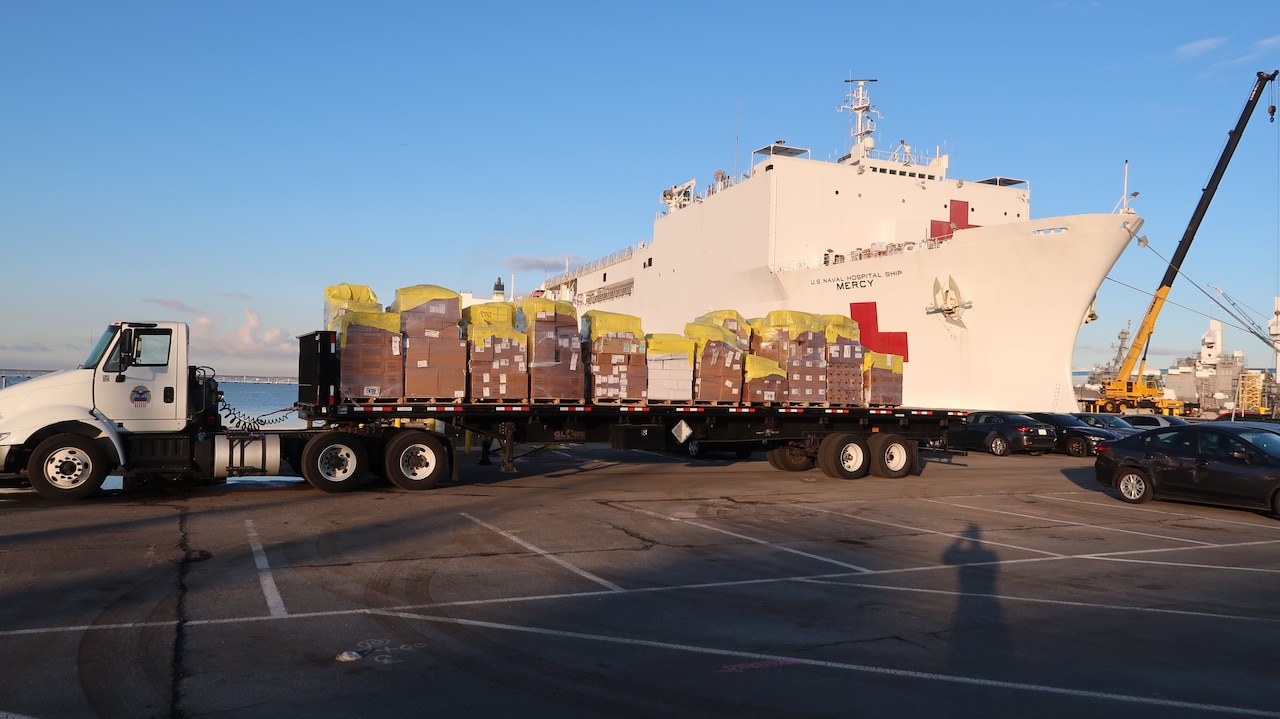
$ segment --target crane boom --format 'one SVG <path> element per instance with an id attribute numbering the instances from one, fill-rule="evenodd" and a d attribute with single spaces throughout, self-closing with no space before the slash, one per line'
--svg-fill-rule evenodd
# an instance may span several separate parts
<path id="1" fill-rule="evenodd" d="M 1138 370 L 1139 380 L 1145 366 L 1146 350 L 1158 316 L 1166 301 L 1173 283 L 1218 187 L 1250 117 L 1257 105 L 1267 84 L 1275 80 L 1280 71 L 1269 73 L 1259 72 L 1254 86 L 1236 125 L 1229 134 L 1227 142 L 1162 279 L 1161 285 L 1156 291 L 1115 378 L 1104 385 L 1103 394 L 1110 405 L 1115 402 L 1150 400 L 1155 398 L 1158 392 L 1153 383 L 1132 382 L 1132 376 L 1140 356 L 1143 362 Z M 1269 110 L 1274 121 L 1275 109 L 1273 105 Z"/>

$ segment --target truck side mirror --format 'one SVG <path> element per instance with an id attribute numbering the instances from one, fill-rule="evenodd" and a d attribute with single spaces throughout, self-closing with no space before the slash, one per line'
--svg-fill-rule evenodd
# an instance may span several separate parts
<path id="1" fill-rule="evenodd" d="M 121 372 L 134 365 L 135 361 L 136 342 L 134 329 L 124 329 L 121 334 L 119 359 Z"/>

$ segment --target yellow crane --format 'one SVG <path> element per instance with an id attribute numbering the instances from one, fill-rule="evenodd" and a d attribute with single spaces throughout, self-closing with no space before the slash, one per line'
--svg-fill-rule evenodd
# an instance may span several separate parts
<path id="1" fill-rule="evenodd" d="M 1132 408 L 1145 408 L 1173 414 L 1181 413 L 1183 402 L 1166 399 L 1156 380 L 1144 377 L 1147 350 L 1157 317 L 1165 303 L 1173 283 L 1242 135 L 1243 131 L 1267 84 L 1275 80 L 1280 71 L 1270 73 L 1258 72 L 1257 79 L 1236 126 L 1229 135 L 1227 143 L 1170 262 L 1163 278 L 1120 366 L 1115 379 L 1104 381 L 1096 408 L 1106 412 L 1120 412 Z M 1277 109 L 1272 104 L 1268 109 L 1272 123 Z M 1139 244 L 1145 245 L 1147 240 L 1139 237 Z M 1136 379 L 1133 373 L 1137 366 Z"/>

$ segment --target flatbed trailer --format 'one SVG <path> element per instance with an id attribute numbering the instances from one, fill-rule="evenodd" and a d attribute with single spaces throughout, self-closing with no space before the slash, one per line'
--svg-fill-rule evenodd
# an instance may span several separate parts
<path id="1" fill-rule="evenodd" d="M 344 401 L 338 391 L 340 381 L 336 332 L 317 332 L 300 339 L 298 416 L 314 424 L 327 424 L 347 433 L 373 427 L 375 435 L 412 429 L 432 433 L 446 455 L 435 461 L 445 462 L 457 479 L 449 433 L 469 432 L 498 442 L 504 471 L 515 472 L 514 458 L 517 445 L 592 442 L 606 442 L 618 450 L 661 450 L 692 443 L 730 447 L 742 456 L 763 450 L 774 468 L 796 472 L 816 466 L 829 476 L 850 479 L 866 476 L 901 477 L 918 472 L 918 453 L 920 446 L 946 452 L 948 428 L 963 422 L 966 412 L 956 410 L 892 407 L 837 407 L 821 405 L 737 405 L 720 403 L 536 402 L 475 402 L 437 403 Z M 418 482 L 391 467 L 387 477 L 404 488 L 417 488 Z M 318 474 L 313 461 L 301 460 L 303 476 Z M 329 480 L 307 477 L 319 486 Z M 436 447 L 418 449 L 434 455 Z"/>
<path id="2" fill-rule="evenodd" d="M 456 441 L 467 432 L 497 443 L 504 471 L 514 471 L 517 445 L 607 442 L 617 449 L 661 450 L 695 443 L 732 448 L 745 455 L 762 450 L 777 470 L 798 471 L 815 467 L 834 478 L 901 477 L 918 472 L 919 447 L 946 451 L 948 428 L 963 422 L 964 411 L 925 408 L 570 401 L 532 402 L 355 400 L 342 397 L 337 332 L 319 331 L 299 337 L 299 391 L 295 409 L 308 427 L 290 430 L 224 426 L 219 409 L 222 397 L 211 369 L 188 364 L 189 328 L 182 322 L 123 322 L 110 325 L 82 367 L 40 377 L 0 390 L 0 479 L 26 480 L 42 497 L 79 500 L 97 492 L 108 474 L 120 474 L 126 489 L 168 482 L 217 484 L 230 477 L 296 475 L 325 492 L 348 492 L 378 474 L 405 490 L 427 489 L 446 477 L 458 479 Z"/>

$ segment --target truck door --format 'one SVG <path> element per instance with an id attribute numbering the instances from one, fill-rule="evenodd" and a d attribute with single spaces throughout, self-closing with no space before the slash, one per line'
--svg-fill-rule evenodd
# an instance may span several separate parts
<path id="1" fill-rule="evenodd" d="M 122 430 L 128 432 L 151 431 L 175 431 L 184 427 L 186 420 L 185 397 L 185 373 L 174 366 L 175 352 L 173 332 L 169 327 L 129 327 L 118 333 L 115 346 L 101 364 L 94 390 L 94 406 Z M 131 352 L 124 352 L 125 342 L 132 342 Z M 129 355 L 131 359 L 123 360 L 121 355 Z"/>

